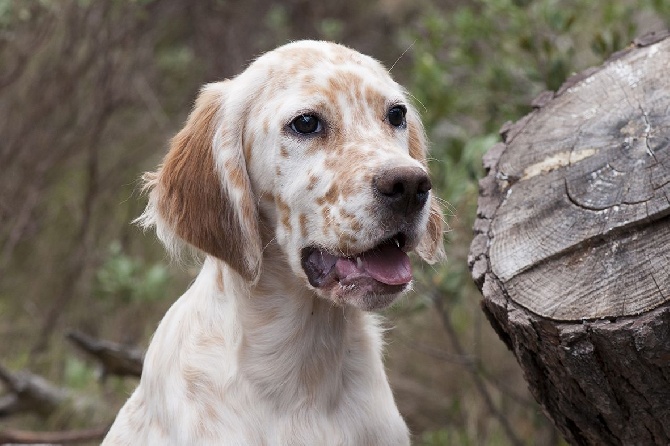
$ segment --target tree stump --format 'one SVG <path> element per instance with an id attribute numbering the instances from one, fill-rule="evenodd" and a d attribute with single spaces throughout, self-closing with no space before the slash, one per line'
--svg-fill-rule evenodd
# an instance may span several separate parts
<path id="1" fill-rule="evenodd" d="M 501 142 L 492 147 L 483 160 L 488 175 L 481 181 L 477 220 L 469 260 L 472 274 L 484 297 L 482 307 L 494 329 L 518 359 L 533 395 L 571 445 L 670 445 L 670 34 L 657 32 L 636 40 L 629 48 L 612 56 L 605 64 L 572 77 L 556 93 L 544 92 L 533 103 L 534 111 L 516 123 L 503 126 Z"/>

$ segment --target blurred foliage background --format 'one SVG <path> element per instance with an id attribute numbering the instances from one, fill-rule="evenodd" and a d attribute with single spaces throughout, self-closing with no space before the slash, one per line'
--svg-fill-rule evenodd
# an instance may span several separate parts
<path id="1" fill-rule="evenodd" d="M 497 141 L 500 125 L 529 113 L 531 100 L 545 89 L 557 89 L 569 74 L 601 63 L 609 54 L 626 46 L 637 35 L 666 28 L 670 21 L 670 3 L 665 0 L 414 0 L 345 0 L 337 2 L 245 0 L 0 0 L 0 340 L 0 365 L 9 371 L 30 370 L 69 392 L 68 403 L 42 414 L 31 411 L 0 413 L 0 428 L 65 430 L 108 424 L 137 382 L 131 378 L 109 377 L 101 382 L 95 364 L 79 354 L 66 342 L 64 334 L 73 328 L 97 337 L 145 348 L 158 321 L 195 275 L 198 265 L 186 268 L 172 265 L 152 234 L 144 234 L 129 222 L 140 214 L 146 199 L 138 193 L 138 177 L 158 164 L 168 141 L 184 121 L 200 85 L 237 74 L 258 54 L 291 40 L 306 38 L 336 40 L 381 60 L 417 99 L 432 144 L 431 165 L 438 194 L 447 202 L 447 219 L 452 227 L 446 238 L 449 261 L 434 268 L 416 264 L 417 291 L 387 312 L 389 322 L 387 366 L 399 406 L 420 445 L 558 445 L 563 443 L 526 389 L 519 367 L 479 312 L 479 296 L 467 271 L 467 255 L 475 213 L 482 154 Z M 0 385 L 0 399 L 9 395 Z"/>

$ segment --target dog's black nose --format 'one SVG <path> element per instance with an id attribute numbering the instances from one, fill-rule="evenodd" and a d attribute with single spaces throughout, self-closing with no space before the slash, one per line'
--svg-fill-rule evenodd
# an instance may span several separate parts
<path id="1" fill-rule="evenodd" d="M 419 167 L 394 167 L 383 171 L 373 178 L 373 188 L 378 199 L 395 214 L 404 215 L 410 215 L 422 209 L 426 202 L 432 186 L 429 178 L 426 172 Z"/>

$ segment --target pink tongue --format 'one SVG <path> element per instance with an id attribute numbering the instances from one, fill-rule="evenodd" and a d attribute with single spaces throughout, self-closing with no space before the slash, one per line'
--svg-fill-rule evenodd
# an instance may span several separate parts
<path id="1" fill-rule="evenodd" d="M 344 279 L 351 274 L 366 274 L 378 281 L 390 285 L 399 285 L 409 283 L 412 279 L 412 273 L 408 255 L 397 247 L 391 244 L 386 244 L 372 250 L 361 254 L 361 267 L 358 267 L 355 259 L 339 258 L 336 263 L 336 267 L 340 279 Z"/>
<path id="2" fill-rule="evenodd" d="M 371 277 L 380 282 L 392 285 L 397 285 L 409 283 L 412 279 L 412 273 L 409 258 L 406 253 L 397 247 L 391 244 L 386 244 L 375 250 L 363 254 L 362 259 L 363 268 Z"/>

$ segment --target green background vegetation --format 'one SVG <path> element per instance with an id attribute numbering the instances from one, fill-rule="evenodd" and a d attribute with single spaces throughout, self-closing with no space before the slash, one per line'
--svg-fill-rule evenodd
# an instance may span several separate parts
<path id="1" fill-rule="evenodd" d="M 137 381 L 113 377 L 99 382 L 95 364 L 82 357 L 63 338 L 70 329 L 144 348 L 161 316 L 197 273 L 197 264 L 184 268 L 171 264 L 153 235 L 143 233 L 129 222 L 140 214 L 146 199 L 138 193 L 138 177 L 158 164 L 169 138 L 181 125 L 201 84 L 237 74 L 256 55 L 293 39 L 310 38 L 337 40 L 381 60 L 417 99 L 431 142 L 431 166 L 437 191 L 446 202 L 448 263 L 434 267 L 416 265 L 417 291 L 386 313 L 389 323 L 387 366 L 399 405 L 414 433 L 416 445 L 559 445 L 562 441 L 528 393 L 515 359 L 497 338 L 479 310 L 480 297 L 467 271 L 467 255 L 476 208 L 477 180 L 482 176 L 481 157 L 498 139 L 499 126 L 530 111 L 530 101 L 543 90 L 556 89 L 571 74 L 597 64 L 641 34 L 668 27 L 670 3 L 664 0 L 457 0 L 404 2 L 400 0 L 288 1 L 163 0 L 0 0 L 0 340 L 0 364 L 11 370 L 28 369 L 73 392 L 72 403 L 46 418 L 27 413 L 0 419 L 0 427 L 63 430 L 109 423 Z"/>

